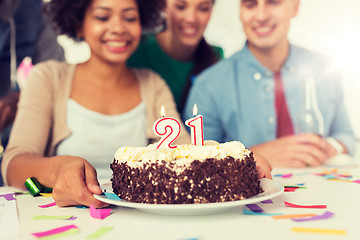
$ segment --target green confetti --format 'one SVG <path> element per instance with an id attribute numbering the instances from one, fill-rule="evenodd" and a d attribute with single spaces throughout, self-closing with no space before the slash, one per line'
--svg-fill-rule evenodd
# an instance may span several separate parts
<path id="1" fill-rule="evenodd" d="M 56 216 L 40 215 L 36 215 L 34 216 L 30 219 L 35 220 L 55 220 L 59 219 L 62 220 L 66 220 L 71 218 L 74 217 L 70 215 L 66 216 Z"/>
<path id="2" fill-rule="evenodd" d="M 103 227 L 99 229 L 87 237 L 87 239 L 97 239 L 101 237 L 110 231 L 114 229 L 114 227 Z"/>

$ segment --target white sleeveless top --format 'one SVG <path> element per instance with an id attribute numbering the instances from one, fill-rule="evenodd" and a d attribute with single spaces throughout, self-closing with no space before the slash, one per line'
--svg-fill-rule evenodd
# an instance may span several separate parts
<path id="1" fill-rule="evenodd" d="M 69 155 L 81 157 L 85 159 L 97 169 L 98 179 L 110 179 L 112 175 L 110 164 L 114 160 L 114 155 L 117 149 L 122 146 L 129 146 L 140 147 L 147 146 L 148 142 L 146 136 L 147 122 L 145 104 L 143 101 L 129 112 L 117 115 L 106 115 L 87 109 L 72 99 L 67 100 L 67 116 L 66 118 L 68 126 L 72 133 L 69 137 L 60 142 L 56 150 L 56 155 Z"/>

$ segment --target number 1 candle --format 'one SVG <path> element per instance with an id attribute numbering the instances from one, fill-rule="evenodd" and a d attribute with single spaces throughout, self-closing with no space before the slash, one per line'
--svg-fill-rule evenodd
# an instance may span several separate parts
<path id="1" fill-rule="evenodd" d="M 159 119 L 154 123 L 153 128 L 154 133 L 161 138 L 157 145 L 156 149 L 167 148 L 175 148 L 178 146 L 172 146 L 172 144 L 180 134 L 181 128 L 179 121 L 174 118 L 169 117 L 165 117 L 165 109 L 163 105 L 161 108 L 161 114 L 162 118 Z"/>
<path id="2" fill-rule="evenodd" d="M 190 127 L 191 131 L 191 138 L 192 144 L 196 145 L 197 146 L 202 146 L 204 145 L 203 128 L 203 118 L 201 115 L 197 115 L 198 111 L 197 106 L 195 103 L 193 109 L 193 114 L 194 118 L 191 118 L 185 121 L 185 124 Z"/>

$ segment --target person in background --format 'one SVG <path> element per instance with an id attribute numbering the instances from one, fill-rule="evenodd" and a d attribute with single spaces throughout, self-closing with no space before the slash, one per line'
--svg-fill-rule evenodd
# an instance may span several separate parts
<path id="1" fill-rule="evenodd" d="M 280 0 L 276 1 L 258 0 L 240 0 L 240 17 L 247 39 L 245 46 L 231 57 L 218 63 L 204 72 L 196 79 L 189 96 L 184 113 L 184 119 L 192 116 L 193 105 L 197 103 L 199 114 L 203 115 L 205 138 L 222 142 L 234 140 L 240 140 L 253 151 L 263 156 L 274 166 L 299 167 L 322 165 L 330 158 L 338 153 L 354 154 L 355 142 L 354 133 L 350 124 L 345 106 L 340 73 L 330 63 L 326 57 L 297 46 L 290 44 L 287 36 L 291 20 L 298 14 L 300 0 Z M 319 108 L 324 120 L 324 135 L 320 136 L 314 133 L 308 133 L 296 134 L 296 118 L 304 102 L 302 97 L 304 80 L 312 76 L 315 80 Z M 330 136 L 332 141 L 327 141 Z"/>
<path id="2" fill-rule="evenodd" d="M 161 105 L 165 105 L 166 115 L 180 119 L 171 92 L 161 77 L 150 70 L 130 68 L 126 67 L 126 61 L 136 49 L 141 37 L 142 26 L 150 28 L 160 14 L 160 10 L 165 6 L 165 2 L 157 0 L 81 0 L 75 6 L 73 0 L 52 0 L 45 4 L 45 10 L 60 34 L 66 34 L 73 39 L 87 41 L 92 54 L 87 61 L 75 65 L 52 60 L 35 66 L 27 79 L 27 83 L 21 92 L 18 109 L 8 146 L 5 152 L 2 167 L 5 183 L 22 189 L 27 178 L 34 177 L 44 186 L 53 188 L 52 195 L 58 206 L 83 205 L 101 207 L 106 205 L 95 199 L 92 193 L 102 193 L 97 179 L 111 179 L 111 173 L 109 164 L 112 160 L 115 152 L 120 146 L 145 146 L 159 139 L 152 130 L 152 125 L 160 116 Z M 179 144 L 190 142 L 190 137 L 184 130 L 177 139 Z"/>
<path id="3" fill-rule="evenodd" d="M 25 57 L 31 57 L 34 64 L 50 59 L 64 60 L 64 51 L 57 41 L 56 35 L 45 20 L 42 14 L 42 0 L 0 0 L 0 130 L 1 142 L 4 147 L 7 145 L 12 123 L 15 117 L 19 94 L 19 89 L 16 83 L 16 69 Z M 0 187 L 2 184 L 2 179 L 0 174 Z"/>
<path id="4" fill-rule="evenodd" d="M 220 47 L 210 46 L 206 41 L 204 37 L 204 32 L 210 19 L 215 0 L 167 0 L 165 29 L 157 34 L 148 34 L 143 39 L 134 55 L 128 61 L 128 65 L 136 67 L 149 68 L 158 73 L 165 79 L 171 90 L 174 96 L 177 108 L 181 114 L 191 85 L 192 79 L 199 73 L 219 60 L 223 58 L 223 52 Z"/>

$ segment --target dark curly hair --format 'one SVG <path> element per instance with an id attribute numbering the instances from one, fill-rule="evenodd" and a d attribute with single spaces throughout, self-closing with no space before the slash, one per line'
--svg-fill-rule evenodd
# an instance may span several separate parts
<path id="1" fill-rule="evenodd" d="M 64 34 L 76 41 L 82 41 L 77 35 L 78 32 L 82 27 L 85 14 L 86 11 L 91 4 L 93 0 L 52 0 L 43 4 L 44 12 L 51 22 L 53 27 L 58 34 Z M 150 29 L 157 28 L 162 22 L 163 17 L 162 12 L 166 5 L 165 0 L 136 0 L 139 10 L 141 25 L 143 29 Z"/>

